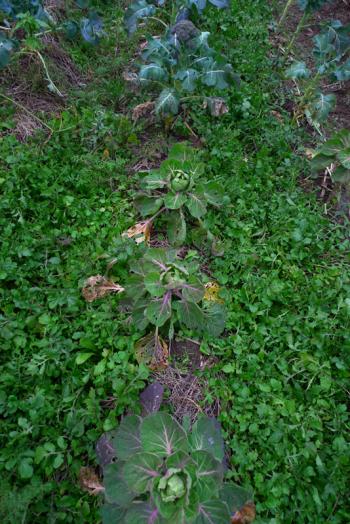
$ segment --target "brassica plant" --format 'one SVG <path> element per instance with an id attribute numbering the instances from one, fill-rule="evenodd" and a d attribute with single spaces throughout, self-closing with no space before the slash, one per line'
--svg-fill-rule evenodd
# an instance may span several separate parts
<path id="1" fill-rule="evenodd" d="M 204 164 L 199 161 L 195 151 L 191 148 L 183 144 L 176 144 L 170 151 L 167 159 L 161 163 L 159 169 L 152 170 L 140 180 L 141 190 L 136 193 L 134 201 L 137 209 L 143 217 L 155 216 L 156 218 L 160 215 L 166 218 L 168 239 L 171 244 L 177 246 L 181 245 L 185 242 L 188 228 L 186 222 L 189 217 L 198 221 L 199 227 L 205 231 L 209 241 L 214 240 L 205 224 L 204 218 L 206 214 L 208 204 L 219 207 L 226 203 L 228 199 L 221 184 L 213 180 L 209 181 L 203 180 Z"/>
<path id="2" fill-rule="evenodd" d="M 178 256 L 176 250 L 161 248 L 147 248 L 141 258 L 129 261 L 129 270 L 130 274 L 125 283 L 125 294 L 129 301 L 133 324 L 139 330 L 144 331 L 150 324 L 159 328 L 169 326 L 168 331 L 170 339 L 174 330 L 174 325 L 178 322 L 182 325 L 196 332 L 217 336 L 223 331 L 225 324 L 225 310 L 221 302 L 205 301 L 205 288 L 201 281 L 198 265 L 192 261 L 181 260 Z"/>
<path id="3" fill-rule="evenodd" d="M 330 170 L 331 176 L 335 182 L 346 183 L 350 183 L 350 130 L 344 129 L 335 134 L 323 144 L 318 147 L 314 156 L 311 162 L 311 167 L 313 172 L 317 172 L 332 167 Z"/>
<path id="4" fill-rule="evenodd" d="M 111 442 L 115 455 L 115 462 L 109 463 L 104 469 L 105 504 L 102 509 L 103 524 L 226 524 L 243 521 L 234 519 L 251 499 L 250 492 L 230 482 L 224 482 L 224 444 L 219 425 L 216 420 L 203 416 L 198 419 L 189 434 L 169 413 L 157 412 L 143 418 L 133 415 L 124 418 Z M 243 522 L 253 522 L 251 518 Z"/>

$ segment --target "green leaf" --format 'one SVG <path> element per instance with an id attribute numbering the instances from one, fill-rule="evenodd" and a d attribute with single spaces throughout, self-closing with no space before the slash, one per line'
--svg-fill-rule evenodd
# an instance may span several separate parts
<path id="1" fill-rule="evenodd" d="M 317 151 L 323 155 L 330 156 L 330 157 L 335 156 L 344 149 L 350 148 L 350 130 L 344 129 L 336 133 L 319 148 Z"/>
<path id="2" fill-rule="evenodd" d="M 123 478 L 130 489 L 131 489 L 140 494 L 145 492 L 150 489 L 150 485 L 154 479 L 160 477 L 160 468 L 162 464 L 162 461 L 158 454 L 142 451 L 129 458 L 127 463 L 124 464 L 123 473 Z M 145 449 L 144 444 L 143 447 Z"/>
<path id="3" fill-rule="evenodd" d="M 160 279 L 160 273 L 155 272 L 151 272 L 146 275 L 144 281 L 146 290 L 153 296 L 156 297 L 162 297 L 165 293 L 166 290 Z"/>
<path id="4" fill-rule="evenodd" d="M 324 170 L 328 167 L 329 167 L 332 161 L 329 157 L 321 154 L 317 154 L 312 158 L 311 163 L 311 171 L 316 172 Z"/>
<path id="5" fill-rule="evenodd" d="M 217 61 L 212 61 L 206 65 L 205 69 L 201 76 L 202 83 L 210 87 L 215 87 L 219 89 L 224 89 L 229 87 L 233 80 L 232 75 L 233 75 L 230 64 L 220 65 Z"/>
<path id="6" fill-rule="evenodd" d="M 166 81 L 168 77 L 168 74 L 166 70 L 162 68 L 159 64 L 155 63 L 151 63 L 142 66 L 139 73 L 139 79 L 141 82 L 150 81 L 154 81 L 159 82 Z"/>
<path id="7" fill-rule="evenodd" d="M 221 488 L 219 498 L 228 505 L 229 510 L 232 516 L 236 512 L 240 510 L 246 503 L 252 501 L 253 495 L 252 491 L 241 487 L 233 483 L 225 483 L 223 487 Z"/>
<path id="8" fill-rule="evenodd" d="M 206 201 L 204 196 L 203 193 L 199 192 L 194 192 L 196 193 L 189 193 L 186 205 L 191 215 L 195 218 L 199 218 L 203 216 L 206 212 L 207 210 L 206 205 Z"/>
<path id="9" fill-rule="evenodd" d="M 225 195 L 225 191 L 223 187 L 220 183 L 214 181 L 210 181 L 200 186 L 200 192 L 202 192 L 209 203 L 215 206 L 219 206 L 223 205 Z"/>
<path id="10" fill-rule="evenodd" d="M 226 318 L 226 310 L 223 304 L 215 303 L 215 302 L 205 303 L 204 310 L 204 322 L 205 330 L 210 336 L 217 337 L 223 332 L 225 328 Z"/>
<path id="11" fill-rule="evenodd" d="M 147 502 L 139 502 L 133 504 L 128 511 L 125 518 L 125 524 L 166 524 L 166 520 L 160 515 L 159 511 L 156 507 L 152 505 Z"/>
<path id="12" fill-rule="evenodd" d="M 201 415 L 197 420 L 192 429 L 189 441 L 192 450 L 204 450 L 211 454 L 214 458 L 220 462 L 222 462 L 224 458 L 224 441 L 221 434 L 221 429 L 218 421 L 214 418 L 209 418 Z"/>
<path id="13" fill-rule="evenodd" d="M 202 501 L 217 495 L 218 491 L 221 486 L 223 479 L 223 467 L 222 463 L 215 459 L 208 451 L 199 450 L 191 452 L 191 459 L 196 463 L 195 470 L 196 476 L 198 480 L 198 488 L 200 500 Z"/>
<path id="14" fill-rule="evenodd" d="M 32 459 L 30 458 L 23 458 L 19 464 L 19 465 L 18 469 L 20 478 L 24 479 L 28 479 L 32 477 L 34 472 L 32 464 Z"/>
<path id="15" fill-rule="evenodd" d="M 130 298 L 134 301 L 138 300 L 144 296 L 146 292 L 144 284 L 144 277 L 138 274 L 132 274 L 128 279 L 125 288 L 125 295 Z M 130 268 L 132 272 L 134 270 Z"/>
<path id="16" fill-rule="evenodd" d="M 105 497 L 107 502 L 111 504 L 116 504 L 121 507 L 127 508 L 136 495 L 136 491 L 129 488 L 124 478 L 123 467 L 123 463 L 110 463 L 104 469 L 104 477 Z"/>
<path id="17" fill-rule="evenodd" d="M 123 418 L 112 441 L 118 459 L 125 460 L 136 453 L 141 450 L 140 433 L 141 416 L 131 415 Z"/>
<path id="18" fill-rule="evenodd" d="M 149 174 L 143 178 L 141 179 L 140 184 L 141 188 L 144 189 L 150 190 L 159 189 L 166 187 L 167 183 L 167 181 L 162 174 L 158 171 L 154 171 Z"/>
<path id="19" fill-rule="evenodd" d="M 350 148 L 348 149 L 346 149 L 338 153 L 337 158 L 340 162 L 343 167 L 349 170 L 350 168 Z"/>
<path id="20" fill-rule="evenodd" d="M 350 57 L 346 62 L 336 69 L 334 73 L 338 81 L 345 81 L 343 82 L 350 80 Z"/>
<path id="21" fill-rule="evenodd" d="M 171 191 L 170 191 L 165 195 L 164 200 L 164 204 L 167 209 L 175 210 L 178 209 L 184 205 L 187 199 L 186 193 L 182 192 L 177 192 L 175 193 Z"/>
<path id="22" fill-rule="evenodd" d="M 346 182 L 350 181 L 350 170 L 347 169 L 342 166 L 338 166 L 334 171 L 332 174 L 332 177 L 334 181 L 342 183 L 346 183 Z"/>
<path id="23" fill-rule="evenodd" d="M 181 451 L 188 452 L 188 442 L 186 434 L 183 429 L 173 417 L 166 413 L 159 412 L 150 415 L 145 418 L 141 426 L 141 441 L 143 449 L 148 452 L 156 454 L 159 457 L 164 458 L 171 455 L 176 452 Z"/>
<path id="24" fill-rule="evenodd" d="M 200 281 L 196 276 L 190 276 L 186 283 L 182 284 L 181 288 L 183 297 L 186 301 L 190 301 L 196 303 L 200 302 L 203 299 L 205 291 L 204 287 Z"/>
<path id="25" fill-rule="evenodd" d="M 176 115 L 179 110 L 179 105 L 180 101 L 175 91 L 171 89 L 164 89 L 160 94 L 155 104 L 155 109 L 157 114 L 163 116 L 172 115 Z"/>
<path id="26" fill-rule="evenodd" d="M 146 0 L 137 0 L 132 3 L 125 13 L 124 22 L 129 34 L 131 34 L 136 31 L 138 22 L 141 19 L 145 18 L 154 14 L 156 10 L 155 6 L 148 4 Z"/>
<path id="27" fill-rule="evenodd" d="M 299 61 L 301 62 L 295 62 L 286 70 L 285 75 L 288 78 L 294 79 L 309 78 L 311 73 L 309 69 L 307 67 L 305 62 Z"/>
<path id="28" fill-rule="evenodd" d="M 182 70 L 178 71 L 174 77 L 176 79 L 180 80 L 181 82 L 182 87 L 185 91 L 192 92 L 194 91 L 196 87 L 196 83 L 199 77 L 199 72 L 194 69 L 188 68 L 190 69 Z"/>
<path id="29" fill-rule="evenodd" d="M 327 118 L 329 114 L 334 108 L 336 104 L 336 96 L 333 94 L 327 94 L 319 93 L 315 99 L 310 105 L 309 108 L 311 115 L 312 120 L 318 123 L 324 122 Z"/>
<path id="30" fill-rule="evenodd" d="M 159 327 L 163 326 L 167 320 L 171 318 L 172 309 L 172 305 L 171 300 L 172 295 L 171 291 L 167 291 L 163 297 L 157 298 L 152 299 L 148 305 L 146 309 L 146 316 L 151 323 Z"/>
<path id="31" fill-rule="evenodd" d="M 198 510 L 198 515 L 193 522 L 193 524 L 229 524 L 231 517 L 228 507 L 226 503 L 216 499 L 200 502 Z"/>
<path id="32" fill-rule="evenodd" d="M 186 237 L 186 223 L 183 212 L 181 211 L 173 211 L 169 213 L 168 218 L 168 222 L 167 229 L 168 239 L 171 245 L 176 246 L 180 246 L 185 243 Z"/>
<path id="33" fill-rule="evenodd" d="M 94 355 L 94 353 L 78 353 L 76 357 L 75 361 L 77 365 L 80 365 L 87 361 L 90 357 Z"/>
<path id="34" fill-rule="evenodd" d="M 13 43 L 9 40 L 5 38 L 2 38 L 0 34 L 0 69 L 5 68 L 8 64 L 10 62 L 11 54 L 13 50 Z"/>
<path id="35" fill-rule="evenodd" d="M 124 509 L 117 505 L 105 503 L 102 507 L 101 512 L 102 520 L 102 524 L 125 524 L 124 518 L 126 513 Z"/>
<path id="36" fill-rule="evenodd" d="M 163 199 L 142 194 L 135 195 L 134 202 L 135 206 L 139 212 L 143 216 L 149 216 L 155 214 L 161 207 L 163 203 Z"/>
<path id="37" fill-rule="evenodd" d="M 178 315 L 180 321 L 190 329 L 196 331 L 203 332 L 205 329 L 205 319 L 204 314 L 201 308 L 197 304 L 184 300 L 176 302 L 176 307 Z"/>

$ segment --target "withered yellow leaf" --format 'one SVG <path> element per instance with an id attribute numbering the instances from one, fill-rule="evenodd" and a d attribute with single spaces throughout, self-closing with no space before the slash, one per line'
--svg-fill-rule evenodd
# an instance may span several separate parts
<path id="1" fill-rule="evenodd" d="M 89 277 L 85 282 L 82 290 L 82 294 L 87 302 L 91 302 L 99 298 L 101 298 L 110 293 L 120 293 L 124 291 L 123 287 L 107 279 L 103 276 L 99 275 Z"/>
<path id="2" fill-rule="evenodd" d="M 204 285 L 205 289 L 204 300 L 220 303 L 221 303 L 225 302 L 219 297 L 220 287 L 217 282 L 209 282 Z"/>
<path id="3" fill-rule="evenodd" d="M 136 224 L 130 228 L 122 234 L 123 237 L 134 238 L 136 243 L 139 244 L 143 242 L 149 243 L 150 239 L 150 234 L 152 226 L 152 221 L 143 221 L 145 222 L 140 222 Z"/>

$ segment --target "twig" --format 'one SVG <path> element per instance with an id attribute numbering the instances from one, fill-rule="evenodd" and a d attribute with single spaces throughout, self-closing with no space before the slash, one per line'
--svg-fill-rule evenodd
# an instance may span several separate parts
<path id="1" fill-rule="evenodd" d="M 54 133 L 54 129 L 52 128 L 41 119 L 32 112 L 29 110 L 24 106 L 18 102 L 11 98 L 1 93 L 0 92 L 0 97 L 12 103 L 27 113 L 39 122 L 50 131 L 51 134 Z"/>

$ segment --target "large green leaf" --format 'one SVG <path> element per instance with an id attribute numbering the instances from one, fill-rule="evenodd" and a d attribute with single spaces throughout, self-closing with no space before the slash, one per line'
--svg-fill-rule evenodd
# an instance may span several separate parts
<path id="1" fill-rule="evenodd" d="M 153 298 L 149 303 L 146 309 L 146 316 L 149 321 L 156 326 L 160 327 L 164 325 L 167 320 L 171 318 L 172 310 L 172 303 L 171 301 L 172 295 L 171 291 L 167 291 L 162 297 L 158 298 Z"/>
<path id="2" fill-rule="evenodd" d="M 309 77 L 311 73 L 309 69 L 307 67 L 305 62 L 299 61 L 301 62 L 295 62 L 286 70 L 285 75 L 287 78 L 296 79 L 307 78 Z"/>
<path id="3" fill-rule="evenodd" d="M 178 71 L 174 77 L 176 79 L 180 80 L 181 82 L 182 87 L 185 91 L 192 92 L 195 90 L 197 81 L 199 77 L 199 73 L 196 69 L 188 68 L 190 69 L 182 70 Z"/>
<path id="4" fill-rule="evenodd" d="M 214 302 L 208 302 L 204 304 L 204 323 L 205 331 L 211 336 L 216 337 L 220 335 L 224 331 L 225 327 L 226 319 L 226 309 L 223 304 L 218 303 Z"/>
<path id="5" fill-rule="evenodd" d="M 231 516 L 227 504 L 217 499 L 213 499 L 200 503 L 198 510 L 198 515 L 193 522 L 193 524 L 229 524 Z"/>
<path id="6" fill-rule="evenodd" d="M 163 198 L 154 197 L 142 194 L 135 195 L 134 202 L 135 206 L 142 216 L 149 216 L 155 214 L 161 207 L 163 203 Z"/>
<path id="7" fill-rule="evenodd" d="M 143 298 L 143 299 L 137 301 L 133 304 L 132 313 L 132 320 L 134 327 L 140 331 L 143 331 L 148 325 L 150 322 L 148 318 L 146 317 L 145 312 L 147 307 L 149 303 L 148 299 Z"/>
<path id="8" fill-rule="evenodd" d="M 221 429 L 218 421 L 214 418 L 209 418 L 204 416 L 200 416 L 194 425 L 189 440 L 191 449 L 196 450 L 204 450 L 211 454 L 214 458 L 220 462 L 222 462 L 224 458 L 224 441 L 221 433 Z"/>
<path id="9" fill-rule="evenodd" d="M 198 481 L 197 486 L 197 491 L 201 501 L 206 500 L 215 496 L 216 496 L 222 484 L 223 478 L 223 464 L 217 460 L 207 451 L 197 450 L 199 451 L 192 451 L 191 456 L 196 465 L 195 468 L 196 476 Z"/>
<path id="10" fill-rule="evenodd" d="M 210 87 L 215 87 L 219 89 L 225 89 L 229 87 L 233 80 L 233 74 L 231 66 L 227 64 L 222 65 L 215 61 L 214 60 L 205 70 L 201 75 L 201 79 L 204 84 Z"/>
<path id="11" fill-rule="evenodd" d="M 159 457 L 164 458 L 171 455 L 176 452 L 181 451 L 188 452 L 188 442 L 186 434 L 183 429 L 173 417 L 166 413 L 158 412 L 145 418 L 141 426 L 141 441 L 143 449 L 151 453 L 155 454 Z"/>
<path id="12" fill-rule="evenodd" d="M 238 511 L 248 502 L 252 501 L 253 495 L 252 491 L 241 487 L 233 483 L 225 483 L 220 492 L 220 499 L 225 502 L 228 506 L 231 515 Z"/>
<path id="13" fill-rule="evenodd" d="M 196 331 L 203 332 L 205 329 L 205 317 L 203 312 L 201 308 L 197 304 L 184 300 L 176 302 L 176 306 L 178 315 L 180 321 L 184 324 L 190 329 Z"/>
<path id="14" fill-rule="evenodd" d="M 185 193 L 181 192 L 174 192 L 170 191 L 165 195 L 164 200 L 164 204 L 167 209 L 175 210 L 178 209 L 184 205 L 187 199 L 187 197 Z"/>
<path id="15" fill-rule="evenodd" d="M 4 38 L 0 36 L 0 69 L 5 68 L 8 64 L 10 61 L 11 55 L 12 50 L 13 52 L 13 43 L 8 39 Z"/>
<path id="16" fill-rule="evenodd" d="M 188 198 L 186 204 L 187 207 L 190 213 L 193 217 L 198 218 L 202 217 L 206 212 L 207 208 L 206 207 L 206 200 L 203 193 L 199 191 L 196 191 L 198 192 L 188 194 Z"/>
<path id="17" fill-rule="evenodd" d="M 102 524 L 124 524 L 125 522 L 124 518 L 126 514 L 126 510 L 117 505 L 107 503 L 102 506 L 101 510 Z"/>
<path id="18" fill-rule="evenodd" d="M 311 169 L 313 172 L 317 172 L 325 169 L 331 164 L 332 160 L 329 156 L 326 156 L 321 154 L 317 154 L 312 158 L 311 163 Z"/>
<path id="19" fill-rule="evenodd" d="M 162 91 L 156 101 L 155 105 L 155 109 L 157 114 L 162 116 L 175 115 L 178 113 L 180 100 L 176 92 L 172 89 L 167 88 Z"/>
<path id="20" fill-rule="evenodd" d="M 114 447 L 117 455 L 117 458 L 124 461 L 136 453 L 141 450 L 140 431 L 141 417 L 135 415 L 131 415 L 123 418 L 112 441 Z"/>
<path id="21" fill-rule="evenodd" d="M 105 497 L 107 502 L 111 504 L 115 504 L 123 508 L 128 507 L 133 499 L 135 498 L 137 491 L 131 486 L 126 483 L 123 472 L 123 463 L 110 463 L 104 470 L 104 477 Z"/>
<path id="22" fill-rule="evenodd" d="M 345 81 L 343 82 L 350 80 L 350 57 L 346 62 L 337 68 L 334 73 L 338 81 Z"/>
<path id="23" fill-rule="evenodd" d="M 124 22 L 129 34 L 131 34 L 136 31 L 138 22 L 141 19 L 145 18 L 154 14 L 156 10 L 155 6 L 150 4 L 145 0 L 135 0 L 130 6 L 125 13 Z"/>
<path id="24" fill-rule="evenodd" d="M 347 169 L 350 169 L 350 147 L 349 149 L 345 149 L 342 151 L 338 153 L 337 158 L 343 167 Z"/>
<path id="25" fill-rule="evenodd" d="M 190 276 L 186 283 L 182 284 L 181 288 L 183 297 L 186 301 L 190 301 L 196 303 L 200 302 L 203 299 L 205 291 L 204 287 L 200 281 L 196 276 Z"/>
<path id="26" fill-rule="evenodd" d="M 342 166 L 338 166 L 334 171 L 332 174 L 332 177 L 334 181 L 342 183 L 345 183 L 350 181 L 350 170 L 347 169 Z"/>
<path id="27" fill-rule="evenodd" d="M 158 171 L 153 171 L 140 180 L 140 187 L 143 189 L 151 190 L 164 188 L 167 184 L 167 181 L 162 174 Z"/>
<path id="28" fill-rule="evenodd" d="M 186 239 L 186 223 L 182 209 L 177 211 L 173 211 L 169 213 L 168 218 L 167 233 L 170 244 L 177 247 L 182 245 Z"/>
<path id="29" fill-rule="evenodd" d="M 225 191 L 223 187 L 219 182 L 211 181 L 204 184 L 200 187 L 200 192 L 202 192 L 209 203 L 216 206 L 220 206 L 224 204 Z"/>
<path id="30" fill-rule="evenodd" d="M 172 249 L 158 248 L 149 248 L 144 255 L 144 262 L 146 269 L 150 270 L 150 267 L 152 271 L 159 270 L 166 271 L 168 264 L 173 263 L 176 259 L 176 250 Z"/>
<path id="31" fill-rule="evenodd" d="M 153 505 L 147 502 L 138 502 L 132 504 L 125 517 L 125 524 L 166 524 L 166 520 L 161 516 L 158 509 Z"/>
<path id="32" fill-rule="evenodd" d="M 151 272 L 146 275 L 144 281 L 146 290 L 154 297 L 160 297 L 164 296 L 166 290 L 163 284 L 162 285 L 161 277 L 159 272 Z"/>
<path id="33" fill-rule="evenodd" d="M 139 73 L 139 78 L 141 82 L 149 81 L 153 81 L 160 82 L 164 81 L 168 78 L 168 74 L 166 70 L 162 68 L 159 64 L 155 63 L 151 63 L 142 66 Z"/>
<path id="34" fill-rule="evenodd" d="M 318 152 L 326 156 L 331 156 L 329 157 L 335 156 L 344 149 L 350 148 L 350 130 L 344 129 L 336 133 L 319 148 Z"/>
<path id="35" fill-rule="evenodd" d="M 145 295 L 146 291 L 144 284 L 144 279 L 142 276 L 138 275 L 133 275 L 129 276 L 125 287 L 125 295 L 135 301 L 139 300 L 141 297 Z"/>
<path id="36" fill-rule="evenodd" d="M 135 492 L 140 494 L 145 492 L 150 489 L 150 485 L 156 478 L 160 477 L 160 468 L 162 464 L 162 460 L 160 459 L 159 455 L 142 451 L 129 458 L 127 463 L 124 464 L 123 473 L 123 477 L 127 485 Z"/>
<path id="37" fill-rule="evenodd" d="M 334 108 L 336 104 L 336 96 L 333 94 L 328 94 L 318 93 L 314 101 L 309 105 L 309 109 L 311 116 L 312 121 L 319 123 L 324 122 L 327 118 L 329 114 Z"/>

